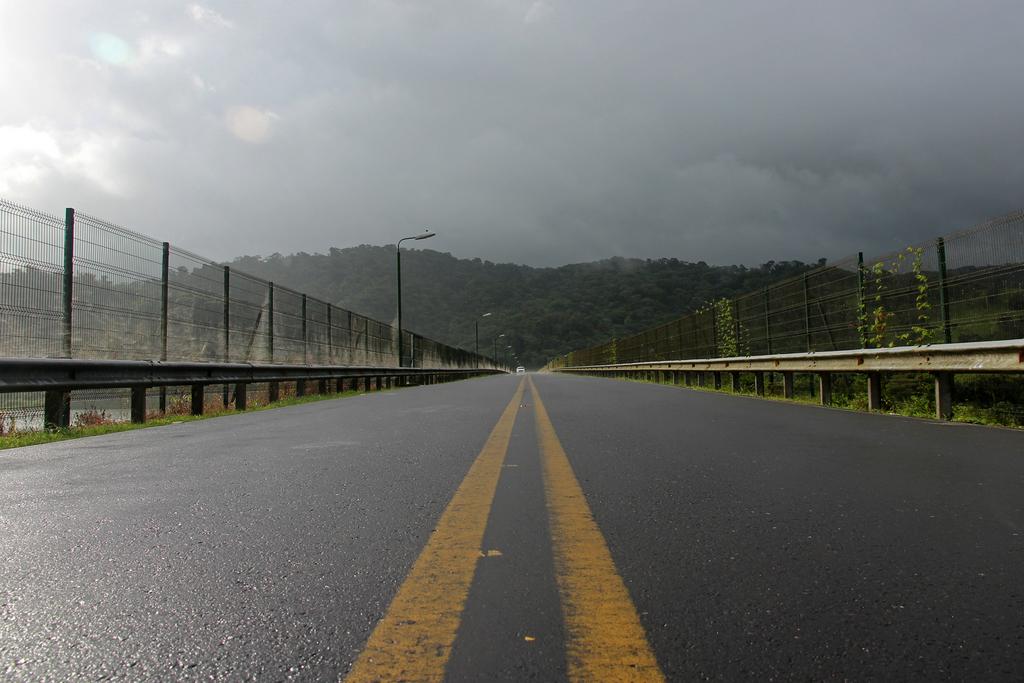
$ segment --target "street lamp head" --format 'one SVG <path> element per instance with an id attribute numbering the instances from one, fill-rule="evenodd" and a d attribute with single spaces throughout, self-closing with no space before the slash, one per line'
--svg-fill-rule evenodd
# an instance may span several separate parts
<path id="1" fill-rule="evenodd" d="M 430 238 L 435 236 L 437 234 L 428 230 L 424 232 L 424 233 L 414 237 L 413 239 L 417 240 L 421 240 Z"/>
<path id="2" fill-rule="evenodd" d="M 480 316 L 482 318 L 488 317 L 492 315 L 491 311 Z"/>

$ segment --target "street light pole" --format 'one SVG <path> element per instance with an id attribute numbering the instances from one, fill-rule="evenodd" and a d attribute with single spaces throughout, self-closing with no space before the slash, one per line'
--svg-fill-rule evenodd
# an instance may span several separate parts
<path id="1" fill-rule="evenodd" d="M 401 242 L 408 240 L 422 240 L 432 237 L 436 234 L 427 230 L 423 234 L 414 236 L 406 237 L 399 240 L 396 246 L 396 264 L 397 286 L 397 315 L 398 349 L 398 363 L 399 367 L 404 367 L 404 341 L 402 325 L 402 299 L 401 276 Z"/>
<path id="2" fill-rule="evenodd" d="M 494 363 L 498 363 L 497 354 L 497 346 L 496 346 L 498 338 L 504 338 L 506 334 L 501 334 L 493 338 L 492 345 L 492 360 Z"/>
<path id="3" fill-rule="evenodd" d="M 479 321 L 484 318 L 491 316 L 492 314 L 489 312 L 478 317 L 475 321 L 475 352 L 478 357 L 479 355 Z"/>

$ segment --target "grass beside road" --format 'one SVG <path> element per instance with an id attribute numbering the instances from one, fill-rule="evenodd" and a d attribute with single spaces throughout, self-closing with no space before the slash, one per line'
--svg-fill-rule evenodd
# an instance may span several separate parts
<path id="1" fill-rule="evenodd" d="M 962 375 L 955 378 L 953 422 L 1024 429 L 1024 378 L 1004 375 Z M 887 376 L 883 382 L 882 413 L 912 417 L 935 419 L 935 411 L 932 378 L 925 373 L 895 373 Z M 863 412 L 867 411 L 866 380 L 860 375 L 835 373 L 834 378 L 832 402 L 829 407 Z M 791 399 L 783 398 L 781 381 L 768 382 L 765 396 L 759 397 L 755 394 L 752 376 L 743 376 L 739 395 L 797 403 L 818 404 L 819 400 L 807 383 L 810 374 L 798 373 L 795 396 Z M 682 388 L 719 393 L 733 393 L 724 383 L 719 391 L 708 385 L 678 386 Z M 659 384 L 657 381 L 631 377 L 629 381 Z"/>
<path id="2" fill-rule="evenodd" d="M 227 410 L 210 410 L 200 416 L 186 415 L 169 415 L 151 419 L 144 423 L 113 422 L 56 430 L 20 431 L 0 436 L 0 450 L 119 432 L 214 418 L 227 415 L 240 414 L 289 406 L 361 395 L 366 391 L 348 391 L 340 393 L 315 394 L 298 397 L 291 396 L 269 404 L 257 405 L 245 411 Z"/>

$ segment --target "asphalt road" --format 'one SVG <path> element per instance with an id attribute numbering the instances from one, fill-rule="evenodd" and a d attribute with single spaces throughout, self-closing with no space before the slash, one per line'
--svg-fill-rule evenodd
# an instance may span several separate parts
<path id="1" fill-rule="evenodd" d="M 397 643 L 385 628 L 425 628 L 432 662 L 450 680 L 580 680 L 603 652 L 653 652 L 656 668 L 633 665 L 636 679 L 715 680 L 1022 680 L 1024 670 L 1024 433 L 841 411 L 675 388 L 590 378 L 532 375 L 543 409 L 530 389 L 511 402 L 521 378 L 499 377 L 415 388 L 0 452 L 0 675 L 9 680 L 360 679 L 374 642 Z M 429 622 L 433 605 L 439 605 L 451 636 Z M 469 577 L 462 588 L 438 588 L 461 572 Z M 572 470 L 556 468 L 563 449 Z"/>

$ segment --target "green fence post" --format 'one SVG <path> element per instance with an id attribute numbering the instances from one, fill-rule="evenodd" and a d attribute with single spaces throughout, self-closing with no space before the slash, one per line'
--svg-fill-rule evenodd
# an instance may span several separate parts
<path id="1" fill-rule="evenodd" d="M 802 278 L 804 301 L 804 320 L 806 344 L 807 353 L 812 351 L 812 343 L 810 329 L 810 309 L 809 290 L 807 274 L 805 273 Z"/>
<path id="2" fill-rule="evenodd" d="M 857 320 L 860 344 L 862 348 L 867 348 L 866 326 L 867 318 L 866 312 L 864 266 L 863 252 L 858 252 L 858 261 L 857 276 L 858 280 L 857 299 L 858 303 L 857 308 Z"/>
<path id="3" fill-rule="evenodd" d="M 64 242 L 64 262 L 62 290 L 63 332 L 63 353 L 66 358 L 72 358 L 72 317 L 73 283 L 74 245 L 75 221 L 75 208 L 66 208 Z"/>
<path id="4" fill-rule="evenodd" d="M 301 324 L 303 343 L 303 363 L 309 363 L 308 354 L 307 323 L 307 295 L 302 293 L 301 300 L 302 326 Z"/>
<path id="5" fill-rule="evenodd" d="M 169 252 L 170 246 L 168 242 L 162 242 L 161 280 L 161 353 L 160 357 L 161 361 L 167 361 L 168 343 L 169 290 Z M 161 386 L 159 390 L 159 408 L 161 413 L 166 413 L 167 387 Z"/>
<path id="6" fill-rule="evenodd" d="M 224 362 L 230 362 L 230 268 L 225 266 L 223 272 L 223 326 L 224 348 L 223 356 Z M 223 406 L 226 410 L 230 397 L 228 384 L 224 384 L 222 391 L 222 400 Z M 238 397 L 236 388 L 236 402 Z"/>
<path id="7" fill-rule="evenodd" d="M 767 347 L 768 356 L 772 354 L 772 342 L 770 326 L 770 294 L 769 287 L 765 286 L 763 295 L 764 299 L 764 309 L 765 327 Z"/>
<path id="8" fill-rule="evenodd" d="M 940 311 L 944 343 L 951 343 L 951 333 L 948 292 L 947 283 L 947 265 L 944 238 L 941 237 L 936 240 L 939 270 L 939 283 Z"/>

